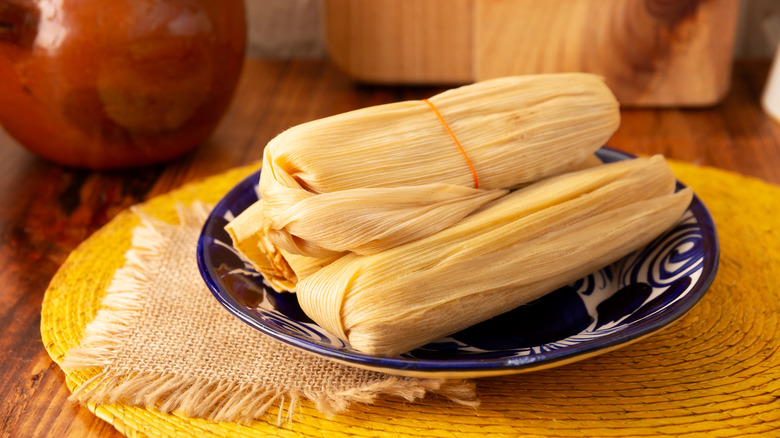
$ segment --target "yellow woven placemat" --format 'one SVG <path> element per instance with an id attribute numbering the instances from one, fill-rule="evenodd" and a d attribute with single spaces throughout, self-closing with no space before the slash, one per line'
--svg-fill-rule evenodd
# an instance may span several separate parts
<path id="1" fill-rule="evenodd" d="M 703 199 L 715 218 L 721 244 L 721 260 L 718 276 L 707 294 L 689 313 L 660 333 L 609 354 L 554 369 L 512 376 L 480 379 L 477 388 L 482 405 L 477 409 L 456 405 L 442 398 L 430 397 L 412 405 L 396 399 L 380 400 L 373 405 L 356 404 L 346 413 L 328 419 L 310 403 L 303 400 L 293 423 L 276 426 L 275 407 L 269 411 L 268 420 L 242 425 L 188 418 L 125 405 L 88 405 L 91 410 L 127 436 L 453 436 L 464 437 L 492 435 L 561 436 L 616 436 L 671 435 L 729 436 L 770 435 L 780 432 L 780 292 L 775 285 L 780 271 L 780 227 L 779 212 L 780 187 L 719 170 L 672 162 L 675 173 Z M 60 364 L 66 351 L 80 343 L 86 324 L 93 319 L 113 273 L 123 264 L 132 231 L 139 221 L 132 213 L 123 212 L 74 251 L 52 281 L 43 302 L 41 327 L 43 342 L 54 361 Z M 175 204 L 200 200 L 213 204 L 237 182 L 257 168 L 250 165 L 198 182 L 145 203 L 145 211 L 163 220 L 176 220 Z M 93 371 L 66 372 L 66 381 L 71 391 L 94 375 Z"/>

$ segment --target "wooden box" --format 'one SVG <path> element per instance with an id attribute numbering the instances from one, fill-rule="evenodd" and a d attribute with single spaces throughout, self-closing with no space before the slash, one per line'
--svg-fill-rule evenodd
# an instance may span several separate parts
<path id="1" fill-rule="evenodd" d="M 414 84 L 461 84 L 506 75 L 578 71 L 602 74 L 624 106 L 703 106 L 715 104 L 726 94 L 729 85 L 738 11 L 738 0 L 324 0 L 324 17 L 328 50 L 333 62 L 356 80 L 373 83 Z"/>

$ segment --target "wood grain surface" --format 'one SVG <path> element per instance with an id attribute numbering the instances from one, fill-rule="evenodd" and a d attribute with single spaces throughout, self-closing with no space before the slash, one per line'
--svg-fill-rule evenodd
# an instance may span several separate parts
<path id="1" fill-rule="evenodd" d="M 368 2 L 357 0 L 326 0 L 324 14 L 327 44 L 332 59 L 347 73 L 360 80 L 373 83 L 461 83 L 509 75 L 585 71 L 603 75 L 622 104 L 634 106 L 706 106 L 719 102 L 728 90 L 731 61 L 737 33 L 738 0 L 560 0 L 543 2 L 535 0 L 430 0 L 422 2 L 411 0 L 383 0 Z"/>
<path id="2" fill-rule="evenodd" d="M 326 40 L 330 56 L 339 67 L 356 79 L 371 83 L 465 83 L 473 80 L 472 49 L 473 31 L 472 0 L 376 0 L 369 2 L 358 0 L 329 0 L 324 3 L 324 17 Z"/>
<path id="3" fill-rule="evenodd" d="M 189 155 L 160 166 L 112 172 L 95 172 L 56 166 L 34 157 L 0 129 L 0 332 L 0 395 L 0 437 L 114 437 L 120 434 L 86 409 L 67 401 L 68 393 L 61 370 L 48 358 L 40 339 L 40 306 L 47 284 L 69 253 L 89 235 L 127 207 L 190 182 L 261 158 L 263 146 L 280 131 L 302 122 L 366 106 L 395 101 L 426 97 L 441 89 L 412 87 L 375 87 L 356 85 L 326 61 L 282 61 L 248 60 L 231 109 L 212 138 Z M 721 104 L 710 109 L 623 110 L 621 126 L 608 145 L 633 153 L 646 154 L 661 153 L 673 159 L 726 169 L 780 184 L 780 127 L 761 111 L 758 102 L 769 67 L 768 61 L 737 63 L 729 92 Z"/>
<path id="4" fill-rule="evenodd" d="M 634 106 L 663 106 L 676 105 L 695 106 L 710 105 L 719 101 L 728 89 L 731 58 L 736 34 L 737 0 L 682 0 L 673 2 L 657 0 L 562 0 L 551 2 L 528 0 L 476 1 L 474 11 L 474 30 L 473 77 L 477 80 L 516 74 L 549 73 L 572 71 L 586 71 L 602 75 L 622 103 Z"/>

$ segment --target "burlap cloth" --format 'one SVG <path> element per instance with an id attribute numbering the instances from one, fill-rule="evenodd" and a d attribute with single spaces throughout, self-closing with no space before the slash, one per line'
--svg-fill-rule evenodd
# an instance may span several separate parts
<path id="1" fill-rule="evenodd" d="M 236 321 L 211 298 L 194 267 L 194 239 L 204 214 L 195 201 L 213 203 L 255 167 L 241 168 L 188 186 L 145 203 L 134 212 L 122 213 L 73 252 L 52 281 L 44 299 L 41 322 L 44 345 L 58 365 L 67 357 L 66 382 L 91 410 L 128 436 L 469 436 L 504 435 L 567 436 L 712 435 L 723 436 L 772 435 L 780 431 L 780 293 L 775 286 L 780 269 L 779 187 L 726 172 L 672 162 L 676 175 L 696 191 L 713 213 L 722 245 L 720 271 L 711 289 L 694 309 L 660 333 L 612 353 L 555 369 L 478 381 L 479 407 L 474 407 L 471 382 L 402 379 L 332 364 L 269 340 Z M 195 209 L 184 209 L 184 225 L 174 225 L 182 214 L 174 206 L 195 204 Z M 446 395 L 422 397 L 431 390 Z"/>

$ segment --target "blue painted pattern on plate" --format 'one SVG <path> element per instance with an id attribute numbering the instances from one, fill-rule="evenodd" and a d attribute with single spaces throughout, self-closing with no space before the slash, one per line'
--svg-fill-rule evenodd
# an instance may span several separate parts
<path id="1" fill-rule="evenodd" d="M 301 311 L 294 294 L 275 292 L 232 245 L 224 226 L 238 214 L 259 199 L 257 172 L 240 183 L 220 201 L 204 226 L 198 247 L 198 261 L 202 276 L 217 300 L 239 319 L 264 333 L 289 344 L 326 357 L 386 370 L 416 370 L 424 372 L 511 369 L 520 371 L 524 368 L 561 360 L 622 344 L 661 328 L 681 316 L 699 300 L 713 279 L 718 263 L 718 244 L 713 223 L 704 205 L 696 196 L 678 224 L 648 245 L 613 264 L 535 301 L 457 333 L 396 357 L 376 357 L 363 354 L 321 328 Z M 604 162 L 630 159 L 629 154 L 603 147 L 598 153 Z"/>

